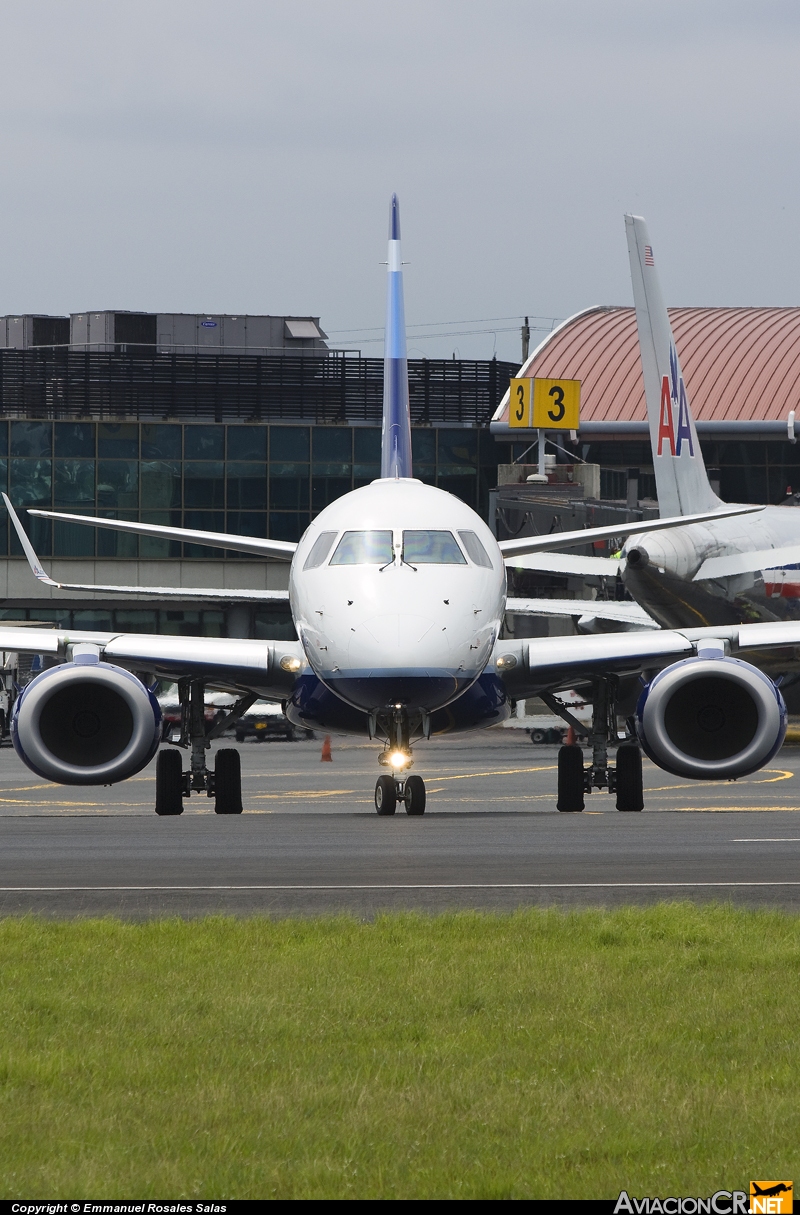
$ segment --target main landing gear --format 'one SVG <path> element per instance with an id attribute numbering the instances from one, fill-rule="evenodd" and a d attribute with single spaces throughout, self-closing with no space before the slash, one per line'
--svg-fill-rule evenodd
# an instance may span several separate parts
<path id="1" fill-rule="evenodd" d="M 412 752 L 409 739 L 408 715 L 402 707 L 397 706 L 392 710 L 390 718 L 386 725 L 387 745 L 378 762 L 391 769 L 391 774 L 383 774 L 377 779 L 374 796 L 376 812 L 382 816 L 394 815 L 398 802 L 404 803 L 407 815 L 424 815 L 426 804 L 426 791 L 423 779 L 417 775 L 405 775 L 406 770 L 413 765 Z"/>
<path id="2" fill-rule="evenodd" d="M 211 772 L 206 765 L 206 752 L 213 739 L 221 735 L 229 725 L 235 723 L 257 699 L 256 694 L 247 694 L 234 704 L 229 712 L 210 729 L 206 729 L 204 709 L 204 684 L 198 680 L 181 680 L 178 685 L 181 710 L 181 735 L 172 741 L 177 747 L 191 748 L 190 770 L 184 772 L 180 751 L 163 748 L 157 756 L 155 813 L 161 816 L 180 815 L 183 811 L 183 801 L 193 793 L 204 793 L 215 800 L 215 813 L 220 814 L 242 814 L 240 753 L 234 748 L 225 748 L 216 753 L 215 769 Z"/>
<path id="3" fill-rule="evenodd" d="M 616 680 L 602 679 L 597 682 L 593 703 L 593 716 L 591 737 L 592 763 L 584 767 L 582 749 L 576 745 L 561 746 L 558 755 L 558 792 L 557 809 L 561 812 L 579 812 L 585 809 L 585 796 L 594 790 L 607 789 L 609 793 L 616 793 L 616 807 L 618 811 L 638 812 L 643 810 L 643 785 L 641 752 L 637 743 L 630 739 L 618 745 L 616 702 Z M 608 764 L 608 742 L 617 745 L 616 766 Z"/>

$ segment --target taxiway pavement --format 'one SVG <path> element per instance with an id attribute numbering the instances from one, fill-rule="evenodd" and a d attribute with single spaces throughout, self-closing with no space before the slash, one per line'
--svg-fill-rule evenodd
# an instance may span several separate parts
<path id="1" fill-rule="evenodd" d="M 321 741 L 243 744 L 243 816 L 216 816 L 208 798 L 192 797 L 182 817 L 159 819 L 153 812 L 154 773 L 152 767 L 119 787 L 88 789 L 49 785 L 30 774 L 7 745 L 0 750 L 0 911 L 5 914 L 86 915 L 308 914 L 344 910 L 366 916 L 391 907 L 436 911 L 454 908 L 508 909 L 533 903 L 573 906 L 652 902 L 663 899 L 728 900 L 800 910 L 800 747 L 785 747 L 767 769 L 739 782 L 683 782 L 645 763 L 646 810 L 641 814 L 619 814 L 609 794 L 591 794 L 584 814 L 562 815 L 555 811 L 555 748 L 532 745 L 522 730 L 496 729 L 416 747 L 416 770 L 425 777 L 429 796 L 426 816 L 378 818 L 371 803 L 378 768 L 376 746 L 334 737 L 332 763 L 320 762 Z"/>

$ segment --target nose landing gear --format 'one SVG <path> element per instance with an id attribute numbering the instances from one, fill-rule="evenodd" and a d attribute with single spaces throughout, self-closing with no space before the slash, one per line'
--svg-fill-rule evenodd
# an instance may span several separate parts
<path id="1" fill-rule="evenodd" d="M 426 799 L 426 791 L 423 779 L 416 774 L 404 778 L 400 775 L 392 775 L 384 774 L 377 779 L 374 796 L 376 812 L 382 816 L 395 814 L 398 802 L 404 803 L 407 815 L 421 815 L 425 813 Z"/>
<path id="2" fill-rule="evenodd" d="M 375 789 L 375 807 L 378 814 L 382 816 L 395 814 L 397 802 L 403 802 L 407 815 L 421 815 L 425 813 L 426 793 L 424 780 L 418 775 L 405 776 L 405 772 L 413 763 L 409 734 L 408 713 L 397 704 L 392 710 L 389 720 L 384 727 L 387 737 L 387 747 L 378 758 L 381 764 L 392 769 L 391 774 L 384 774 L 378 778 Z"/>

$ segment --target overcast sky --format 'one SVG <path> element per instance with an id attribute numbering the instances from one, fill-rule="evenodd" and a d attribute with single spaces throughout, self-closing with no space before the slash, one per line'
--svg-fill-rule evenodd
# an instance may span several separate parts
<path id="1" fill-rule="evenodd" d="M 223 0 L 0 0 L 0 312 L 66 313 L 90 309 L 318 314 L 332 341 L 377 355 L 383 316 L 383 267 L 390 194 L 397 190 L 401 200 L 410 352 L 435 357 L 518 357 L 520 317 L 561 318 L 592 304 L 631 303 L 622 212 L 646 216 L 669 304 L 798 304 L 800 193 L 800 4 L 793 0 L 603 0 Z"/>

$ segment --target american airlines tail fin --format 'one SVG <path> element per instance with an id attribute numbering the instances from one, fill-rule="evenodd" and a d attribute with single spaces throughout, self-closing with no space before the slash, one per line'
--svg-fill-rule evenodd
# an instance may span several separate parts
<path id="1" fill-rule="evenodd" d="M 387 270 L 387 300 L 384 365 L 384 387 L 382 429 L 381 478 L 412 477 L 412 458 L 406 338 L 405 329 L 399 210 L 398 196 L 393 195 L 391 207 Z"/>
<path id="2" fill-rule="evenodd" d="M 644 218 L 625 214 L 625 221 L 656 484 L 661 516 L 680 516 L 710 511 L 722 505 L 709 483 L 668 317 L 659 282 L 652 248 Z"/>

